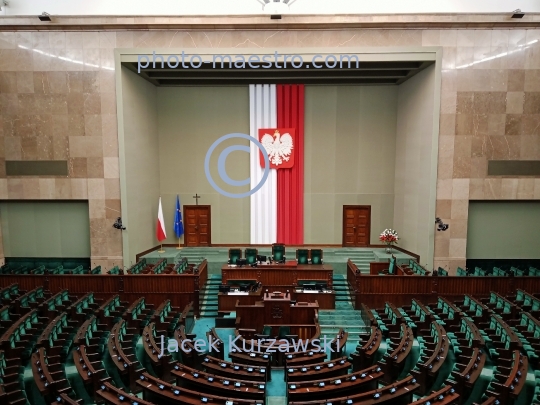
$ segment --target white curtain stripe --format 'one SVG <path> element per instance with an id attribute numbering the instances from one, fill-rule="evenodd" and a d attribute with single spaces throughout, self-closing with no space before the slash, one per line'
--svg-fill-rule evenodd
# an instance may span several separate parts
<path id="1" fill-rule="evenodd" d="M 252 244 L 268 244 L 276 242 L 277 228 L 277 175 L 275 170 L 271 169 L 267 181 L 259 191 L 250 197 L 251 201 L 250 219 L 251 241 Z M 276 98 L 276 85 L 250 85 L 250 135 L 258 140 L 258 128 L 275 128 L 277 125 L 277 120 L 276 111 L 277 107 Z M 251 142 L 250 151 L 250 168 L 251 188 L 253 188 L 259 183 L 262 178 L 264 170 L 261 168 L 259 160 L 259 148 Z"/>

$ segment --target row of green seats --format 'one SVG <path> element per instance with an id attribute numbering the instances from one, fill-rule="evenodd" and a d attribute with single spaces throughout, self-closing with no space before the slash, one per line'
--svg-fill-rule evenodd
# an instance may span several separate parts
<path id="1" fill-rule="evenodd" d="M 167 259 L 164 259 L 158 263 L 153 269 L 154 274 L 160 274 L 164 271 L 167 266 Z"/>
<path id="2" fill-rule="evenodd" d="M 475 269 L 473 275 L 476 276 L 485 276 L 487 275 L 486 271 L 479 267 L 475 267 Z"/>
<path id="3" fill-rule="evenodd" d="M 2 350 L 3 348 L 10 358 L 15 358 L 17 357 L 27 359 L 30 357 L 34 343 L 37 337 L 35 332 L 41 328 L 42 322 L 38 315 L 37 309 L 34 309 L 17 320 L 14 325 L 16 326 L 7 338 L 7 343 L 4 339 Z M 7 337 L 4 334 L 3 339 Z"/>
<path id="4" fill-rule="evenodd" d="M 119 312 L 117 311 L 122 308 L 122 303 L 121 303 L 119 295 L 115 295 L 114 297 L 101 308 L 103 317 L 107 317 L 112 316 L 115 312 Z"/>
<path id="5" fill-rule="evenodd" d="M 18 284 L 15 283 L 1 289 L 0 292 L 0 299 L 3 303 L 8 304 L 20 295 Z"/>
<path id="6" fill-rule="evenodd" d="M 457 355 L 465 354 L 464 349 L 468 352 L 468 348 L 483 348 L 485 341 L 483 334 L 480 339 L 481 332 L 474 323 L 471 318 L 465 317 L 460 320 L 460 328 L 458 332 L 446 332 L 453 346 L 454 352 Z"/>
<path id="7" fill-rule="evenodd" d="M 18 297 L 15 301 L 17 308 L 22 308 L 28 310 L 33 307 L 39 303 L 43 302 L 46 298 L 44 288 L 40 286 Z"/>
<path id="8" fill-rule="evenodd" d="M 427 271 L 422 266 L 412 259 L 410 259 L 409 262 L 409 268 L 416 274 L 425 276 L 426 274 L 427 276 Z"/>
<path id="9" fill-rule="evenodd" d="M 168 332 L 171 332 L 175 330 L 177 325 L 179 321 L 179 318 L 182 313 L 178 310 L 176 314 L 172 314 L 174 310 L 169 300 L 167 300 L 165 304 L 161 306 L 161 311 L 156 310 L 155 317 L 157 318 L 156 323 L 160 328 L 167 327 Z"/>
<path id="10" fill-rule="evenodd" d="M 145 302 L 145 298 L 143 296 L 137 303 L 135 307 L 131 309 L 131 320 L 135 321 L 139 321 L 139 327 L 142 328 L 148 324 L 148 316 L 147 311 L 145 311 L 148 307 Z"/>
<path id="11" fill-rule="evenodd" d="M 466 311 L 470 313 L 474 313 L 474 316 L 479 317 L 483 317 L 484 306 L 480 304 L 475 300 L 468 295 L 465 295 L 463 306 L 466 310 Z"/>
<path id="12" fill-rule="evenodd" d="M 65 305 L 71 302 L 71 298 L 68 293 L 68 290 L 63 290 L 51 297 L 44 301 L 41 308 L 46 308 L 50 312 L 57 311 L 60 309 L 64 308 Z"/>
<path id="13" fill-rule="evenodd" d="M 447 276 L 449 275 L 447 270 L 446 270 L 441 267 L 439 267 L 437 271 L 439 277 L 440 276 Z"/>
<path id="14" fill-rule="evenodd" d="M 437 308 L 441 310 L 443 314 L 444 314 L 446 315 L 446 319 L 451 320 L 456 319 L 457 317 L 456 311 L 454 307 L 455 306 L 450 305 L 446 300 L 442 299 L 442 297 L 438 297 L 437 306 Z"/>
<path id="15" fill-rule="evenodd" d="M 502 309 L 502 313 L 507 314 L 513 313 L 512 312 L 512 303 L 505 299 L 505 298 L 494 292 L 490 292 L 490 298 L 489 302 L 490 304 L 494 304 L 496 309 Z"/>
<path id="16" fill-rule="evenodd" d="M 431 322 L 430 327 L 430 335 L 433 339 L 433 345 L 430 344 L 430 348 L 426 344 L 426 340 L 424 336 L 417 336 L 417 340 L 419 344 L 420 348 L 420 355 L 419 360 L 423 357 L 428 355 L 427 350 L 432 350 L 437 344 L 439 340 L 439 335 L 438 330 L 436 326 L 436 322 Z M 420 370 L 419 364 L 418 362 L 413 370 L 419 372 Z M 446 354 L 441 353 L 442 356 L 446 356 Z"/>
<path id="17" fill-rule="evenodd" d="M 538 344 L 534 342 L 538 342 L 540 338 L 540 326 L 535 318 L 527 312 L 522 312 L 520 318 L 519 325 L 513 328 L 513 329 L 522 342 L 523 344 L 523 348 L 526 352 L 528 357 L 536 363 L 540 357 L 537 352 L 536 348 L 539 348 Z"/>
<path id="18" fill-rule="evenodd" d="M 507 272 L 497 267 L 494 267 L 493 270 L 493 276 L 508 276 Z"/>
<path id="19" fill-rule="evenodd" d="M 24 367 L 20 363 L 20 359 L 11 359 L 7 360 L 4 352 L 0 350 L 0 393 L 11 401 L 11 403 L 22 404 L 28 404 L 30 403 L 26 397 L 24 379 Z M 4 387 L 8 385 L 12 388 L 8 390 Z"/>
<path id="20" fill-rule="evenodd" d="M 73 334 L 74 326 L 69 324 L 67 313 L 62 312 L 49 324 L 38 340 L 38 347 L 47 347 L 47 354 L 50 356 L 59 355 L 64 361 L 67 357 L 71 343 Z"/>
<path id="21" fill-rule="evenodd" d="M 106 273 L 108 274 L 114 275 L 118 275 L 120 274 L 120 270 L 118 266 L 115 266 Z"/>
<path id="22" fill-rule="evenodd" d="M 426 312 L 427 308 L 425 310 L 422 305 L 418 303 L 416 299 L 413 299 L 410 311 L 415 318 L 415 320 L 411 319 L 411 317 L 406 313 L 402 313 L 408 325 L 414 330 L 417 328 L 416 322 L 423 324 L 429 321 L 430 317 L 432 316 L 440 321 L 438 317 L 430 312 Z"/>
<path id="23" fill-rule="evenodd" d="M 0 309 L 0 323 L 4 326 L 8 326 L 3 323 L 11 324 L 12 321 L 11 320 L 10 311 L 9 313 L 10 306 L 7 305 L 1 308 Z"/>
<path id="24" fill-rule="evenodd" d="M 94 316 L 93 316 L 85 322 L 82 327 L 84 330 L 84 342 L 87 347 L 90 347 L 96 345 L 99 353 L 103 353 L 106 343 L 107 333 L 103 330 L 99 329 L 98 319 Z"/>
<path id="25" fill-rule="evenodd" d="M 503 405 L 510 404 L 518 404 L 521 402 L 513 399 L 518 397 L 525 384 L 527 378 L 527 374 L 528 359 L 518 351 L 514 351 L 511 355 L 509 362 L 502 367 L 498 365 L 493 368 L 493 376 L 487 388 L 479 402 L 493 404 L 499 404 Z M 519 371 L 515 373 L 516 367 Z M 510 380 L 510 384 L 505 383 Z M 524 367 L 523 373 L 521 368 Z"/>
<path id="26" fill-rule="evenodd" d="M 460 267 L 458 267 L 457 270 L 457 276 L 468 276 L 468 272 Z"/>
<path id="27" fill-rule="evenodd" d="M 90 311 L 87 310 L 93 309 L 97 304 L 94 298 L 93 292 L 90 292 L 78 300 L 73 304 L 69 308 L 73 316 L 85 316 L 86 313 Z"/>
<path id="28" fill-rule="evenodd" d="M 382 331 L 383 335 L 386 335 L 388 331 L 388 329 L 378 314 L 376 310 L 371 310 L 371 311 L 377 323 L 378 328 Z"/>
<path id="29" fill-rule="evenodd" d="M 523 269 L 520 269 L 515 267 L 511 267 L 512 272 L 513 271 L 515 276 L 540 276 L 540 269 L 537 269 L 533 267 L 529 267 L 528 271 Z"/>
<path id="30" fill-rule="evenodd" d="M 131 274 L 140 274 L 142 271 L 146 266 L 146 259 L 144 258 L 138 262 L 129 269 L 128 272 L 131 272 Z"/>
<path id="31" fill-rule="evenodd" d="M 526 307 L 525 309 L 528 311 L 540 311 L 540 300 L 532 295 L 518 288 L 516 295 L 516 303 L 522 307 Z"/>
<path id="32" fill-rule="evenodd" d="M 388 301 L 386 304 L 385 302 L 385 309 L 384 311 L 386 316 L 389 320 L 391 324 L 395 325 L 397 324 L 402 322 L 402 318 L 398 318 L 397 314 L 393 311 L 393 308 L 389 305 Z"/>
<path id="33" fill-rule="evenodd" d="M 498 337 L 500 338 L 500 342 L 503 346 L 501 347 L 506 350 L 512 350 L 517 349 L 518 342 L 512 340 L 512 338 L 507 332 L 503 325 L 504 322 L 500 316 L 493 313 L 490 318 L 490 322 L 488 330 L 494 332 L 495 336 L 489 335 L 491 342 L 496 335 Z M 491 347 L 489 350 L 490 357 L 493 359 L 498 359 L 500 355 L 499 349 L 495 347 Z M 486 339 L 487 343 L 490 341 Z"/>
<path id="34" fill-rule="evenodd" d="M 181 259 L 181 261 L 177 264 L 176 269 L 177 273 L 180 274 L 184 272 L 188 265 L 188 261 L 185 257 Z"/>

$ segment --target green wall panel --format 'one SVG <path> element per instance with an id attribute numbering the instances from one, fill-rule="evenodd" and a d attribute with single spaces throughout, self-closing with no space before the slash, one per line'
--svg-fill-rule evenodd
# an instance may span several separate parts
<path id="1" fill-rule="evenodd" d="M 467 259 L 540 259 L 540 201 L 470 201 L 469 206 L 467 243 Z"/>
<path id="2" fill-rule="evenodd" d="M 11 201 L 7 202 L 0 202 L 0 218 L 4 248 L 5 257 L 90 257 L 90 232 L 88 203 L 84 201 Z"/>

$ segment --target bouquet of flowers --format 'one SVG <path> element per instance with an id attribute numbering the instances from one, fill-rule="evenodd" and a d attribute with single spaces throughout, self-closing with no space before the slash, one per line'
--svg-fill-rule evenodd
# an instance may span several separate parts
<path id="1" fill-rule="evenodd" d="M 382 243 L 383 242 L 389 246 L 396 244 L 399 239 L 398 233 L 394 230 L 390 229 L 386 229 L 380 234 L 379 239 Z"/>

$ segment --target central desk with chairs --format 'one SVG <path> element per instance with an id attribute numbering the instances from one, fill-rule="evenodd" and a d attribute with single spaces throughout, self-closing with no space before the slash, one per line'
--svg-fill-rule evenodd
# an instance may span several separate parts
<path id="1" fill-rule="evenodd" d="M 262 301 L 262 291 L 273 293 L 277 291 L 283 292 L 289 291 L 291 295 L 291 300 L 297 302 L 318 303 L 320 309 L 335 309 L 335 292 L 333 288 L 333 267 L 322 262 L 323 254 L 322 249 L 296 249 L 296 259 L 287 261 L 284 244 L 273 244 L 272 249 L 272 257 L 258 255 L 258 249 L 245 248 L 243 259 L 241 249 L 235 248 L 229 249 L 229 258 L 228 263 L 223 265 L 221 271 L 221 285 L 218 297 L 218 312 L 234 312 L 237 301 L 241 305 L 253 305 L 257 302 Z"/>

